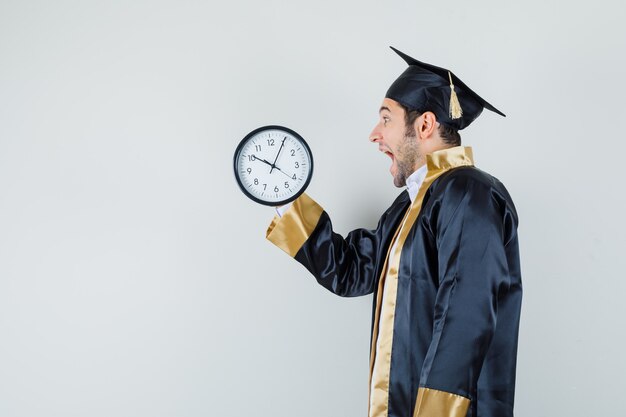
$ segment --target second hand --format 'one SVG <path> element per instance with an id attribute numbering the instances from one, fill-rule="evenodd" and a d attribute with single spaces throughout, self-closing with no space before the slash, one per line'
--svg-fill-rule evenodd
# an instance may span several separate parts
<path id="1" fill-rule="evenodd" d="M 293 176 L 291 176 L 278 167 L 276 165 L 275 167 L 276 169 L 282 173 L 287 176 L 291 179 L 293 179 Z"/>

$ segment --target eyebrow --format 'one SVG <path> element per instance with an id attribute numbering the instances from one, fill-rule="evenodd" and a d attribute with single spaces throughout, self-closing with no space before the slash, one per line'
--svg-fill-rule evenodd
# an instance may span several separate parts
<path id="1" fill-rule="evenodd" d="M 391 111 L 388 107 L 384 106 L 381 106 L 379 110 L 379 114 L 380 113 L 385 110 L 391 113 Z"/>

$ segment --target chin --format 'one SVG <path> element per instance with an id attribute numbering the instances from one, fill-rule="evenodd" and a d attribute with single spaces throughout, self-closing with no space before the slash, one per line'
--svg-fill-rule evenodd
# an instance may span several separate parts
<path id="1" fill-rule="evenodd" d="M 406 180 L 407 179 L 396 176 L 393 177 L 393 182 L 396 187 L 399 188 L 404 187 L 406 184 Z"/>

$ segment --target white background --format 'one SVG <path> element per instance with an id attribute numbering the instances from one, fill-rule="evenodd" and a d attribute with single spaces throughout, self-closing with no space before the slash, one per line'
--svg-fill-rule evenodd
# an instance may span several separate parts
<path id="1" fill-rule="evenodd" d="M 620 1 L 354 1 L 49 1 L 0 0 L 0 417 L 199 416 L 366 416 L 371 297 L 341 300 L 317 285 L 302 267 L 263 238 L 273 212 L 244 198 L 232 176 L 232 155 L 241 137 L 264 124 L 283 124 L 303 134 L 314 152 L 316 168 L 309 192 L 330 214 L 342 234 L 356 227 L 371 227 L 397 194 L 388 172 L 389 160 L 367 141 L 386 89 L 406 66 L 387 46 L 392 45 L 421 60 L 450 68 L 485 98 L 508 115 L 505 119 L 487 111 L 463 133 L 463 144 L 473 146 L 477 165 L 505 182 L 519 210 L 525 294 L 519 347 L 516 410 L 517 417 L 616 415 L 626 386 L 625 305 L 624 143 L 626 50 L 625 7 Z"/>

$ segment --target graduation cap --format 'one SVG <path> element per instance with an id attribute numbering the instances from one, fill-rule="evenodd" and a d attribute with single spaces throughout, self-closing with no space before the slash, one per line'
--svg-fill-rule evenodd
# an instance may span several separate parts
<path id="1" fill-rule="evenodd" d="M 449 70 L 419 61 L 392 47 L 390 48 L 404 59 L 409 66 L 394 82 L 386 93 L 386 97 L 394 100 L 411 110 L 416 110 L 420 112 L 431 111 L 436 115 L 438 121 L 457 130 L 465 128 L 479 116 L 484 107 L 502 116 L 506 116 L 474 92 Z"/>

